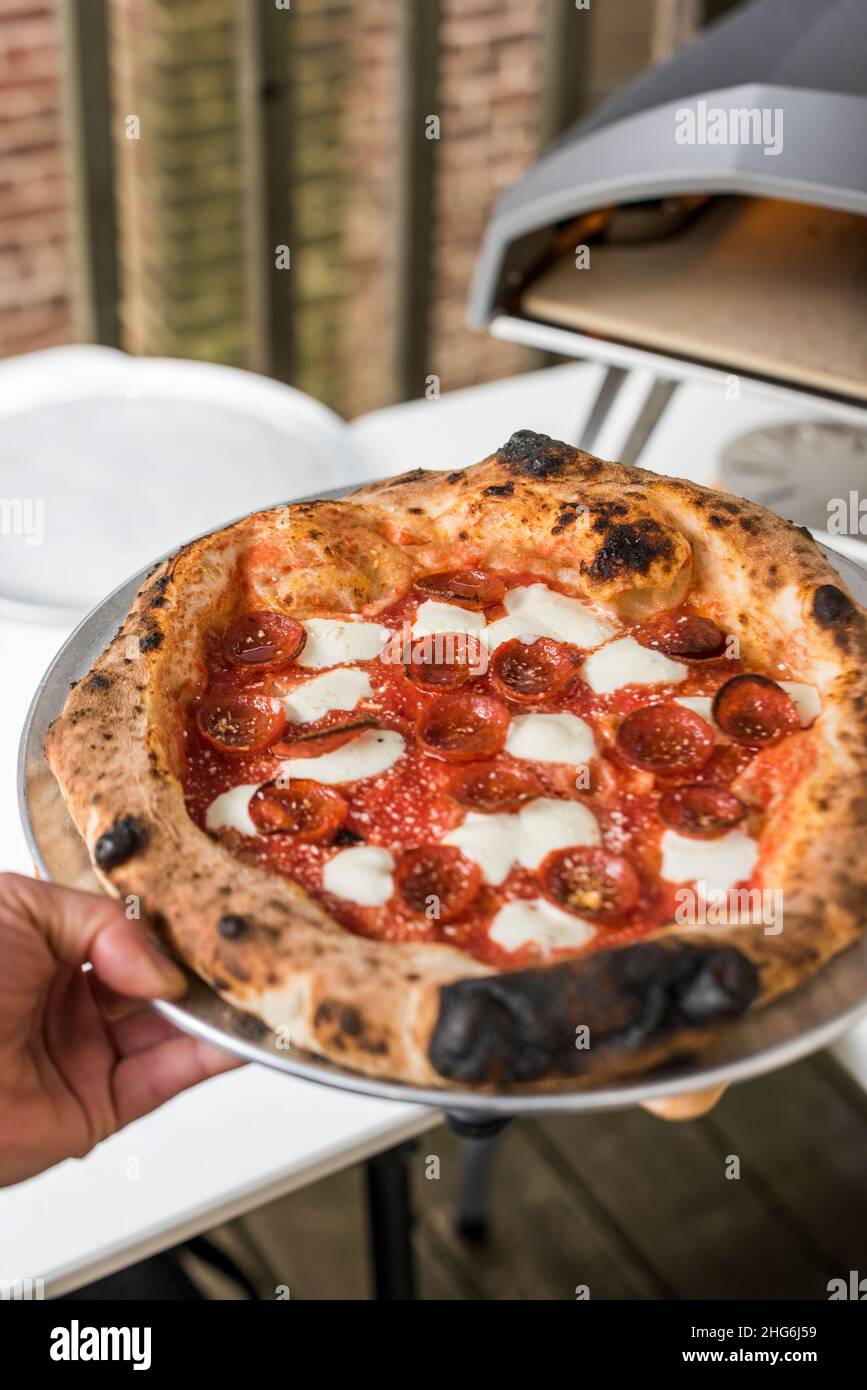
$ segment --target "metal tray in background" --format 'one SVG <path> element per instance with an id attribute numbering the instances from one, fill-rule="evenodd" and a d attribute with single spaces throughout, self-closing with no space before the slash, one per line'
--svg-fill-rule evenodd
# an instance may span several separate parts
<path id="1" fill-rule="evenodd" d="M 484 1094 L 457 1087 L 423 1088 L 367 1077 L 298 1050 L 279 1050 L 270 1034 L 260 1037 L 256 1021 L 222 1001 L 214 991 L 192 974 L 189 994 L 179 1003 L 156 1002 L 153 1007 L 179 1027 L 249 1061 L 262 1063 L 303 1079 L 375 1097 L 426 1104 L 473 1116 L 598 1111 L 629 1106 L 662 1097 L 733 1082 L 771 1071 L 829 1045 L 867 1011 L 867 940 L 866 936 L 793 993 L 729 1026 L 721 1037 L 694 1058 L 678 1061 L 638 1078 L 575 1084 L 535 1094 L 518 1090 Z M 82 621 L 55 657 L 36 690 L 21 737 L 18 775 L 20 812 L 35 866 L 44 877 L 66 885 L 99 891 L 84 844 L 73 824 L 43 754 L 44 737 L 50 723 L 60 714 L 71 683 L 83 677 L 114 635 L 151 566 L 119 586 Z M 826 555 L 860 603 L 867 605 L 867 573 L 853 562 L 823 547 Z M 343 495 L 347 487 L 327 496 Z"/>

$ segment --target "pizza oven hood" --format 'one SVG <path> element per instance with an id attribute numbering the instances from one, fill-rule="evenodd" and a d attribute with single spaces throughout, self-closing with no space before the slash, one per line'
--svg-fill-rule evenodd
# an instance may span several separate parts
<path id="1" fill-rule="evenodd" d="M 698 366 L 853 403 L 867 400 L 867 6 L 861 0 L 755 0 L 714 25 L 667 64 L 653 69 L 567 133 L 496 205 L 476 267 L 469 309 L 470 325 L 565 354 L 606 360 L 615 364 L 664 361 L 667 376 Z"/>

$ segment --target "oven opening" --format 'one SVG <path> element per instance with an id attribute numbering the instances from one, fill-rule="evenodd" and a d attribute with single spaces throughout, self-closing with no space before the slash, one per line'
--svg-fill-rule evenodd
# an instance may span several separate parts
<path id="1" fill-rule="evenodd" d="M 863 399 L 867 385 L 867 336 L 862 332 L 867 301 L 867 241 L 864 217 L 837 209 L 769 198 L 710 194 L 663 198 L 596 209 L 513 245 L 506 270 L 507 311 L 582 334 L 817 391 Z"/>

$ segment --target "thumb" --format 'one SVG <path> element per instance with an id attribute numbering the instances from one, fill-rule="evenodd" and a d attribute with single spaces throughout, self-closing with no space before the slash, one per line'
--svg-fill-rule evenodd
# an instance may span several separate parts
<path id="1" fill-rule="evenodd" d="M 98 978 L 117 992 L 137 998 L 180 997 L 186 990 L 186 980 L 181 972 L 155 944 L 140 921 L 127 919 L 121 906 L 109 899 L 14 874 L 2 874 L 0 878 L 0 911 L 5 922 L 37 932 L 58 964 L 81 965 L 90 960 Z"/>
<path id="2" fill-rule="evenodd" d="M 726 1090 L 725 1085 L 643 1102 L 643 1109 L 660 1118 L 676 1121 L 684 1121 L 699 1118 L 713 1108 Z"/>

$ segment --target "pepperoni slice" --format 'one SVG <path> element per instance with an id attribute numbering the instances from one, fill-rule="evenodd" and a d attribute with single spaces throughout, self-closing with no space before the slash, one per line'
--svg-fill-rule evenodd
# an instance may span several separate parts
<path id="1" fill-rule="evenodd" d="M 637 904 L 640 893 L 640 882 L 637 872 L 628 859 L 598 847 L 574 847 L 555 851 L 544 859 L 539 870 L 543 890 L 550 899 L 571 912 L 607 920 L 624 916 Z"/>
<path id="2" fill-rule="evenodd" d="M 270 746 L 279 736 L 285 727 L 286 715 L 281 705 L 270 697 L 259 694 L 213 695 L 203 701 L 197 713 L 197 724 L 202 735 L 214 746 L 224 751 L 235 752 L 258 752 Z"/>
<path id="3" fill-rule="evenodd" d="M 250 801 L 249 808 L 251 819 L 262 834 L 290 834 L 298 843 L 317 843 L 330 842 L 346 821 L 348 808 L 346 801 L 336 790 L 313 781 L 301 779 L 290 779 L 284 786 L 274 782 L 264 785 Z"/>
<path id="4" fill-rule="evenodd" d="M 664 823 L 685 835 L 700 838 L 713 837 L 739 823 L 745 817 L 747 810 L 746 804 L 727 787 L 709 784 L 695 784 L 676 788 L 666 792 L 660 799 L 659 812 Z"/>
<path id="5" fill-rule="evenodd" d="M 402 856 L 394 875 L 395 890 L 405 905 L 414 913 L 442 923 L 454 921 L 468 909 L 480 890 L 482 879 L 480 867 L 466 859 L 456 847 L 439 845 L 411 850 Z"/>
<path id="6" fill-rule="evenodd" d="M 410 660 L 404 666 L 406 675 L 420 688 L 438 692 L 463 687 L 472 677 L 484 674 L 487 667 L 487 651 L 476 638 L 464 633 L 440 633 L 419 637 L 410 648 Z"/>
<path id="7" fill-rule="evenodd" d="M 514 811 L 530 800 L 543 794 L 541 784 L 533 772 L 526 768 L 504 766 L 494 763 L 482 763 L 457 769 L 453 775 L 449 788 L 450 795 L 462 805 L 480 812 Z"/>
<path id="8" fill-rule="evenodd" d="M 733 677 L 716 693 L 713 706 L 714 717 L 719 727 L 737 743 L 752 745 L 773 743 L 785 735 L 800 728 L 800 718 L 794 701 L 777 683 L 763 676 L 746 674 Z"/>
<path id="9" fill-rule="evenodd" d="M 726 636 L 712 620 L 692 615 L 664 616 L 652 627 L 650 644 L 669 655 L 691 659 L 707 659 L 721 656 L 725 649 Z"/>
<path id="10" fill-rule="evenodd" d="M 505 584 L 498 576 L 486 570 L 469 568 L 435 573 L 421 576 L 414 581 L 414 587 L 426 596 L 440 601 L 457 603 L 462 606 L 479 610 L 502 602 L 505 592 Z"/>
<path id="11" fill-rule="evenodd" d="M 230 661 L 237 666 L 254 668 L 258 671 L 269 671 L 292 661 L 301 651 L 306 640 L 306 632 L 301 623 L 287 615 L 268 611 L 258 611 L 236 618 L 229 626 L 222 639 L 223 650 Z"/>
<path id="12" fill-rule="evenodd" d="M 292 731 L 289 737 L 285 737 L 273 745 L 272 752 L 277 756 L 285 758 L 298 756 L 307 758 L 316 757 L 339 748 L 356 736 L 363 729 L 374 727 L 377 721 L 371 716 L 355 716 L 344 721 L 335 723 L 326 728 L 310 728 L 303 726 L 291 726 Z"/>
<path id="13" fill-rule="evenodd" d="M 535 701 L 553 697 L 563 689 L 577 671 L 568 652 L 562 645 L 551 639 L 543 637 L 527 644 L 518 638 L 506 642 L 497 648 L 491 660 L 492 680 L 500 693 L 514 700 Z"/>
<path id="14" fill-rule="evenodd" d="M 627 717 L 619 727 L 616 739 L 617 750 L 629 762 L 646 771 L 665 776 L 687 775 L 701 769 L 713 755 L 715 743 L 714 732 L 707 722 L 691 710 L 670 701 L 640 708 Z"/>
<path id="15" fill-rule="evenodd" d="M 510 721 L 507 709 L 501 702 L 491 697 L 467 692 L 439 696 L 419 718 L 417 732 L 420 743 L 432 755 L 448 761 L 468 762 L 495 756 L 504 746 Z"/>

